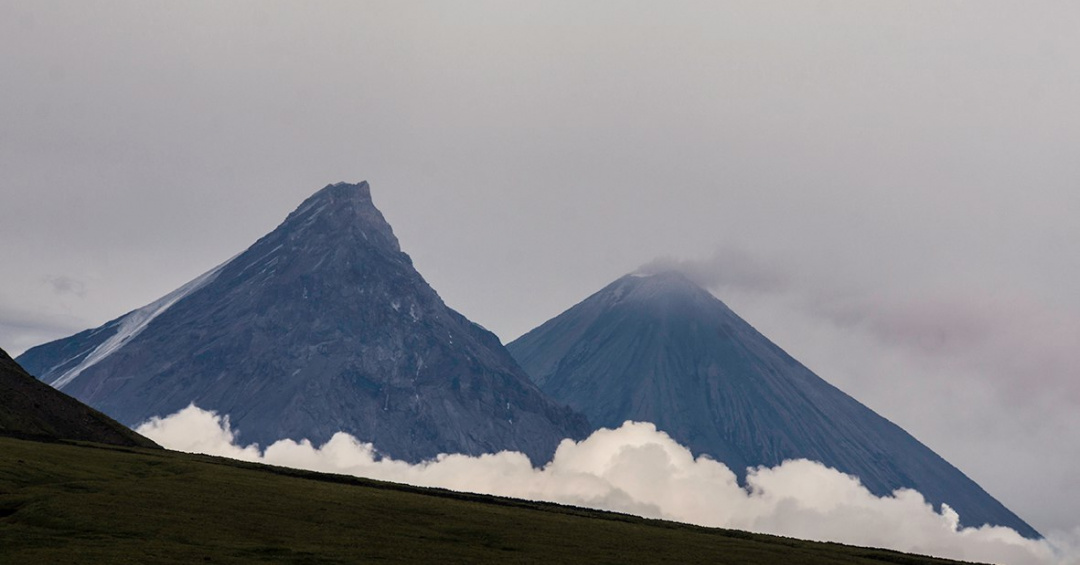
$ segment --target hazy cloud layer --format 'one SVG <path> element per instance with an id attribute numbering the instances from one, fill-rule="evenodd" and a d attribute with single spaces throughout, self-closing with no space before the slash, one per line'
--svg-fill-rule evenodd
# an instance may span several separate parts
<path id="1" fill-rule="evenodd" d="M 72 334 L 85 329 L 85 322 L 71 315 L 55 314 L 47 314 L 40 312 L 29 311 L 17 307 L 13 307 L 0 303 L 0 347 L 14 356 L 30 347 L 59 336 Z"/>
<path id="2" fill-rule="evenodd" d="M 537 470 L 522 453 L 504 452 L 476 457 L 452 454 L 414 465 L 378 457 L 372 446 L 343 433 L 335 434 L 324 446 L 313 446 L 307 441 L 280 440 L 262 451 L 256 446 L 239 446 L 229 426 L 228 418 L 190 406 L 175 414 L 144 423 L 137 431 L 169 448 L 279 465 L 457 490 L 563 503 L 699 524 L 898 550 L 976 561 L 1015 564 L 1076 564 L 1078 555 L 1060 544 L 1027 540 L 1012 530 L 1000 527 L 958 528 L 958 516 L 946 506 L 939 514 L 914 490 L 900 490 L 887 497 L 874 497 L 855 478 L 806 460 L 787 461 L 775 468 L 758 468 L 749 472 L 746 489 L 738 485 L 734 474 L 722 464 L 706 458 L 697 458 L 651 424 L 627 422 L 617 430 L 601 429 L 582 441 L 563 440 L 550 463 Z"/>
<path id="3" fill-rule="evenodd" d="M 86 294 L 86 286 L 82 281 L 66 276 L 59 276 L 51 275 L 45 277 L 42 281 L 51 286 L 54 294 L 61 295 L 69 294 L 84 298 Z"/>
<path id="4" fill-rule="evenodd" d="M 912 288 L 902 284 L 874 284 L 817 277 L 818 273 L 756 258 L 741 250 L 725 249 L 704 260 L 659 258 L 640 268 L 647 271 L 677 269 L 720 296 L 768 293 L 767 301 L 785 301 L 809 315 L 837 328 L 864 334 L 887 345 L 906 349 L 915 355 L 966 362 L 988 379 L 1017 388 L 1012 393 L 1064 395 L 1080 405 L 1080 349 L 1069 345 L 1080 343 L 1080 308 L 1070 304 L 1051 303 L 1032 293 L 988 286 L 971 281 L 943 282 L 931 288 Z"/>
<path id="5" fill-rule="evenodd" d="M 509 341 L 654 257 L 720 257 L 723 270 L 704 264 L 700 273 L 736 311 L 824 377 L 908 429 L 1040 529 L 1077 527 L 1080 491 L 1080 426 L 1077 367 L 1080 267 L 1080 2 L 745 0 L 544 2 L 341 0 L 307 2 L 190 0 L 186 2 L 6 0 L 0 8 L 0 250 L 0 346 L 16 354 L 33 344 L 98 325 L 153 301 L 232 256 L 275 227 L 303 199 L 328 182 L 370 180 L 375 198 L 422 274 L 450 305 Z"/>
<path id="6" fill-rule="evenodd" d="M 765 264 L 744 251 L 727 247 L 717 250 L 709 260 L 692 260 L 669 257 L 657 258 L 637 269 L 645 273 L 653 273 L 674 270 L 681 272 L 698 284 L 706 288 L 729 287 L 752 291 L 767 292 L 775 292 L 785 290 L 791 282 L 791 276 L 780 268 Z"/>
<path id="7" fill-rule="evenodd" d="M 913 289 L 906 281 L 869 282 L 831 277 L 795 262 L 747 258 L 745 252 L 725 251 L 701 260 L 657 260 L 647 268 L 678 268 L 712 290 L 762 331 L 829 381 L 908 429 L 1024 517 L 1042 528 L 1067 528 L 1075 524 L 1075 508 L 1080 507 L 1080 482 L 1072 470 L 1080 455 L 1080 350 L 1070 344 L 1080 343 L 1080 309 L 1068 303 L 1050 304 L 1032 292 L 991 287 L 979 281 L 945 281 Z M 1039 474 L 1040 481 L 1018 479 Z M 1049 496 L 1060 504 L 1046 504 Z"/>

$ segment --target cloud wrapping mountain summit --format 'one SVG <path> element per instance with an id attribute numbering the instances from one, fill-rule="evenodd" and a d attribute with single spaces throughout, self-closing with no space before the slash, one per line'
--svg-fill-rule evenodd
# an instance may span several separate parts
<path id="1" fill-rule="evenodd" d="M 585 414 L 596 427 L 615 427 L 627 420 L 651 422 L 699 455 L 704 453 L 723 462 L 744 479 L 748 468 L 778 465 L 787 460 L 806 458 L 857 476 L 872 493 L 882 497 L 901 487 L 919 490 L 936 506 L 946 503 L 959 512 L 965 526 L 1003 525 L 1036 539 L 1040 534 L 961 472 L 910 435 L 813 373 L 752 327 L 718 299 L 677 271 L 635 273 L 621 278 L 507 346 L 543 391 Z"/>

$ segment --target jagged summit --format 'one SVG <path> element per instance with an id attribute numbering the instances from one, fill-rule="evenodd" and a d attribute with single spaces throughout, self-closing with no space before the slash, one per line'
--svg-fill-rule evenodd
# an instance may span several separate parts
<path id="1" fill-rule="evenodd" d="M 512 449 L 544 462 L 563 437 L 581 437 L 587 430 L 584 418 L 550 401 L 535 387 L 495 336 L 448 307 L 415 269 L 372 199 L 368 183 L 339 183 L 325 187 L 307 199 L 274 230 L 233 259 L 157 302 L 98 328 L 27 351 L 19 360 L 34 374 L 129 425 L 182 409 L 190 402 L 229 415 L 242 441 L 266 444 L 285 437 L 323 442 L 338 431 L 348 432 L 394 458 L 416 461 L 446 452 L 475 454 Z"/>
<path id="2" fill-rule="evenodd" d="M 319 215 L 324 212 L 334 212 L 344 208 L 353 213 L 358 213 L 362 211 L 371 211 L 378 212 L 374 205 L 371 194 L 370 187 L 366 180 L 356 184 L 341 182 L 328 185 L 316 192 L 306 199 L 292 212 L 287 216 L 285 223 L 296 221 L 302 221 Z M 382 224 L 386 223 L 379 212 L 378 217 Z"/>
<path id="3" fill-rule="evenodd" d="M 370 185 L 367 180 L 363 180 L 357 183 L 352 183 L 341 181 L 334 183 L 328 185 L 314 195 L 329 191 L 340 191 L 355 194 L 356 196 L 365 198 L 371 200 L 371 194 Z"/>
<path id="4" fill-rule="evenodd" d="M 649 421 L 697 454 L 707 454 L 725 463 L 743 479 L 749 466 L 774 466 L 788 459 L 807 458 L 856 476 L 876 495 L 886 495 L 903 486 L 917 489 L 936 505 L 946 502 L 959 513 L 965 525 L 995 524 L 1008 526 L 1031 538 L 1039 534 L 942 458 L 895 425 L 826 382 L 766 338 L 714 296 L 680 273 L 666 272 L 626 275 L 506 346 L 526 371 L 547 394 L 586 415 L 595 427 L 616 427 L 626 420 Z"/>
<path id="5" fill-rule="evenodd" d="M 295 211 L 290 214 L 276 231 L 287 231 L 291 242 L 303 237 L 310 238 L 313 231 L 325 240 L 329 239 L 346 244 L 369 244 L 373 246 L 383 247 L 392 252 L 401 252 L 400 245 L 389 224 L 373 202 L 368 181 L 355 184 L 341 182 L 326 186 L 304 201 Z"/>
<path id="6" fill-rule="evenodd" d="M 298 211 L 303 209 L 308 203 L 316 201 L 351 201 L 374 207 L 371 193 L 370 184 L 365 180 L 357 183 L 341 182 L 329 184 L 313 194 L 300 205 Z"/>

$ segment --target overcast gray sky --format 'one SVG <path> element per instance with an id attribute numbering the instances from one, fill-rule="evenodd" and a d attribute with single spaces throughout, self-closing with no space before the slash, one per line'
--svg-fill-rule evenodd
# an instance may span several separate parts
<path id="1" fill-rule="evenodd" d="M 468 2 L 61 2 L 0 0 L 0 346 L 12 352 L 101 323 L 152 301 L 233 255 L 276 226 L 303 198 L 330 182 L 370 180 L 375 199 L 421 272 L 449 304 L 509 341 L 623 274 L 659 257 L 693 272 L 730 306 L 819 374 L 909 430 L 1042 530 L 1080 528 L 1080 219 L 1080 5 L 1074 2 L 936 1 Z"/>

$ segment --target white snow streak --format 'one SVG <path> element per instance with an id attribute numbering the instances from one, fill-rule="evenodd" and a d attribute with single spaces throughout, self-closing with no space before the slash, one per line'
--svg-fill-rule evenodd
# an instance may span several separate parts
<path id="1" fill-rule="evenodd" d="M 234 257 L 151 304 L 131 312 L 122 318 L 117 332 L 93 350 L 76 366 L 60 375 L 49 384 L 57 389 L 62 389 L 89 368 L 100 362 L 125 345 L 138 335 L 155 319 L 180 300 L 213 281 L 224 266 L 231 262 Z"/>

